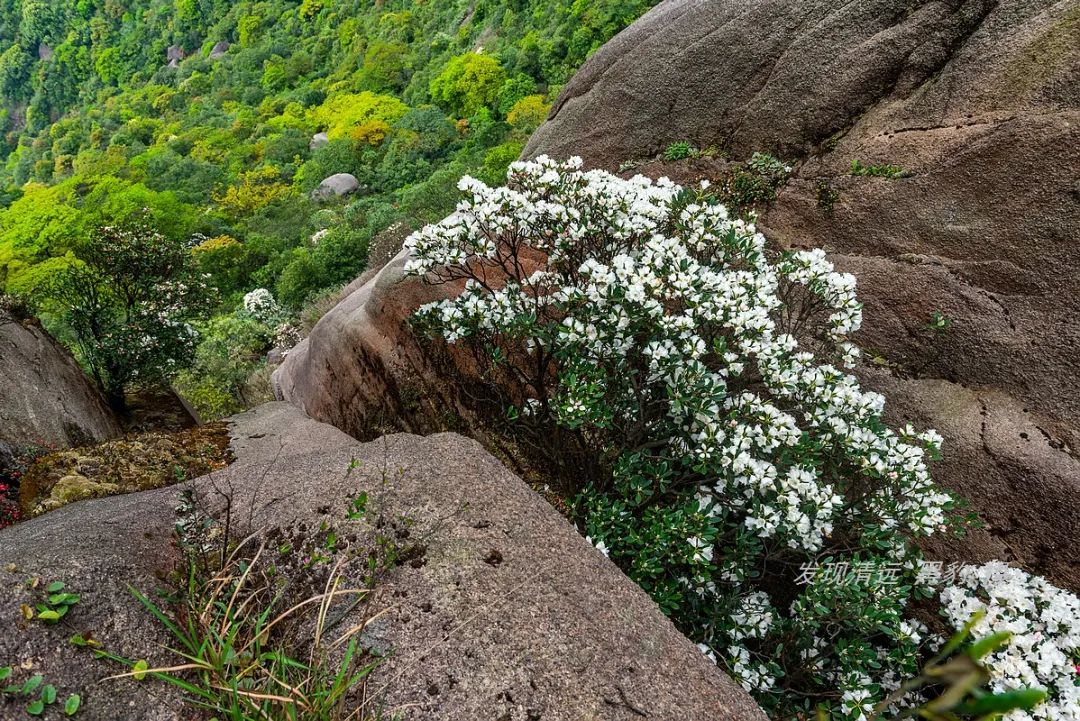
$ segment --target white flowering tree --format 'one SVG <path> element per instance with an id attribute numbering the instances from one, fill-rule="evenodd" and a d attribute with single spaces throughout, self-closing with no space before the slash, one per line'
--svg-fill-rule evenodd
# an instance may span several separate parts
<path id="1" fill-rule="evenodd" d="M 198 337 L 191 323 L 212 305 L 214 292 L 196 271 L 188 244 L 178 239 L 165 237 L 141 218 L 125 225 L 99 227 L 76 252 L 77 259 L 34 288 L 30 298 L 36 307 L 64 320 L 67 334 L 72 338 L 76 353 L 114 409 L 125 410 L 125 390 L 134 385 L 151 385 L 166 382 L 190 360 Z"/>
<path id="2" fill-rule="evenodd" d="M 460 295 L 420 308 L 416 318 L 451 342 L 483 348 L 517 385 L 521 415 L 553 428 L 572 431 L 601 467 L 576 498 L 576 512 L 591 539 L 646 589 L 689 635 L 779 716 L 814 712 L 819 704 L 846 718 L 863 718 L 881 697 L 916 672 L 927 651 L 927 629 L 907 616 L 911 598 L 930 594 L 921 582 L 919 553 L 907 539 L 936 532 L 952 520 L 953 499 L 934 485 L 925 464 L 939 453 L 940 437 L 932 431 L 892 430 L 882 422 L 883 398 L 863 389 L 848 371 L 859 355 L 849 336 L 862 321 L 853 276 L 836 272 L 821 251 L 775 252 L 751 223 L 733 217 L 707 193 L 641 177 L 625 180 L 601 171 L 582 172 L 579 159 L 561 163 L 543 157 L 510 166 L 507 187 L 493 188 L 467 177 L 459 185 L 466 197 L 450 217 L 409 237 L 407 271 L 434 283 L 465 282 Z M 805 572 L 808 567 L 835 561 L 868 571 L 839 577 Z M 890 568 L 888 579 L 873 569 Z"/>

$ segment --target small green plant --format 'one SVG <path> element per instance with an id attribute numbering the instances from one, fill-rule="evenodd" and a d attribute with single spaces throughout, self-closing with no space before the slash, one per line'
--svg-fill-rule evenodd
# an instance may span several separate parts
<path id="1" fill-rule="evenodd" d="M 366 491 L 360 491 L 357 496 L 350 500 L 347 516 L 348 520 L 361 520 L 366 513 L 368 498 Z"/>
<path id="2" fill-rule="evenodd" d="M 46 586 L 41 601 L 35 604 L 36 613 L 32 616 L 47 624 L 54 624 L 60 621 L 81 598 L 78 594 L 65 592 L 66 584 L 60 581 L 54 581 Z M 40 579 L 34 578 L 27 582 L 28 586 L 35 588 L 40 587 Z M 23 615 L 28 619 L 32 617 L 27 612 L 28 608 L 23 606 Z"/>
<path id="3" fill-rule="evenodd" d="M 330 640 L 331 630 L 346 616 L 335 607 L 345 598 L 360 603 L 371 593 L 365 589 L 342 588 L 341 563 L 330 572 L 322 592 L 298 601 L 285 601 L 274 567 L 263 563 L 265 541 L 252 552 L 254 535 L 239 543 L 219 572 L 206 577 L 196 563 L 190 563 L 178 608 L 173 614 L 133 588 L 134 597 L 170 632 L 180 664 L 153 668 L 144 660 L 129 659 L 98 649 L 96 655 L 128 666 L 132 670 L 109 678 L 159 679 L 183 690 L 192 704 L 221 718 L 275 721 L 333 721 L 364 718 L 362 709 L 349 712 L 344 706 L 347 698 L 367 677 L 379 662 L 358 648 L 357 636 L 374 617 L 367 616 Z"/>
<path id="4" fill-rule="evenodd" d="M 837 202 L 840 200 L 840 192 L 835 189 L 829 180 L 825 179 L 819 179 L 815 185 L 815 196 L 817 207 L 821 209 L 827 215 L 831 215 Z"/>
<path id="5" fill-rule="evenodd" d="M 930 321 L 921 329 L 932 334 L 937 338 L 943 337 L 952 323 L 952 319 L 939 310 L 936 310 L 931 313 Z"/>
<path id="6" fill-rule="evenodd" d="M 786 181 L 792 171 L 792 167 L 787 165 L 775 157 L 769 154 L 756 151 L 746 163 L 746 167 L 751 171 L 759 175 L 776 179 L 779 181 Z"/>
<path id="7" fill-rule="evenodd" d="M 699 156 L 700 152 L 697 148 L 687 141 L 676 141 L 667 146 L 664 152 L 663 156 L 666 161 L 672 162 Z"/>
<path id="8" fill-rule="evenodd" d="M 0 687 L 0 697 L 6 702 L 26 702 L 25 713 L 33 717 L 41 716 L 47 707 L 56 703 L 58 696 L 58 691 L 54 685 L 45 683 L 45 677 L 39 673 L 28 677 L 22 684 L 15 683 Z M 71 694 L 64 703 L 64 715 L 73 716 L 79 709 L 81 705 L 81 697 L 77 694 Z M 0 684 L 7 684 L 12 678 L 15 671 L 13 666 L 0 667 Z"/>
<path id="9" fill-rule="evenodd" d="M 915 376 L 919 376 L 929 367 L 938 361 L 944 353 L 945 345 L 939 342 L 944 338 L 952 323 L 952 318 L 939 310 L 935 310 L 930 315 L 930 320 L 919 329 L 927 336 L 929 350 L 923 357 L 922 362 L 911 369 Z"/>
<path id="10" fill-rule="evenodd" d="M 868 165 L 861 164 L 859 160 L 853 158 L 851 166 L 851 174 L 855 176 L 868 177 L 880 177 L 890 179 L 895 179 L 903 177 L 905 173 L 904 169 L 900 166 L 888 164 Z"/>
<path id="11" fill-rule="evenodd" d="M 767 205 L 775 200 L 777 191 L 786 184 L 793 169 L 774 156 L 756 151 L 748 160 L 740 164 L 736 164 L 720 182 L 716 191 L 717 197 L 739 216 L 747 216 L 756 208 Z"/>

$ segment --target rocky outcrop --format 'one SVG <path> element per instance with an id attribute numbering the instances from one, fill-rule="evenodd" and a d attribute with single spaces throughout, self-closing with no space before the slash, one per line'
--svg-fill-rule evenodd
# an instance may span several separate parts
<path id="1" fill-rule="evenodd" d="M 342 197 L 355 192 L 360 188 L 359 183 L 355 176 L 348 173 L 337 173 L 324 179 L 311 194 L 312 199 L 316 201 L 325 201 L 337 197 Z"/>
<path id="2" fill-rule="evenodd" d="M 0 437 L 0 444 L 16 448 L 33 443 L 44 443 L 52 446 L 65 447 L 105 440 L 118 436 L 121 430 L 116 418 L 71 355 L 34 321 L 20 319 L 0 309 Z"/>
<path id="3" fill-rule="evenodd" d="M 842 269 L 855 273 L 866 305 L 862 345 L 900 367 L 895 377 L 874 380 L 906 415 L 944 431 L 946 459 L 935 476 L 968 497 L 989 524 L 986 543 L 1075 589 L 1080 588 L 1076 509 L 1080 504 L 1080 325 L 1080 232 L 1080 4 L 1050 0 L 875 0 L 842 4 L 823 0 L 666 0 L 592 56 L 565 88 L 524 154 L 582 155 L 589 164 L 615 169 L 624 161 L 651 157 L 673 141 L 688 141 L 738 160 L 764 150 L 794 164 L 794 175 L 760 221 L 770 239 L 786 247 L 824 247 Z M 643 172 L 687 182 L 721 174 L 722 160 L 642 165 Z M 892 164 L 904 169 L 899 179 L 852 175 L 855 160 L 864 166 Z M 936 310 L 953 319 L 944 337 L 934 340 L 922 328 Z"/>
<path id="4" fill-rule="evenodd" d="M 392 652 L 369 683 L 368 692 L 383 701 L 386 712 L 404 719 L 650 719 L 765 721 L 758 707 L 675 629 L 649 598 L 539 497 L 474 442 L 449 433 L 424 438 L 399 434 L 362 445 L 334 428 L 306 418 L 290 405 L 276 402 L 236 418 L 232 427 L 237 462 L 221 473 L 194 482 L 194 490 L 220 506 L 222 491 L 230 494 L 233 518 L 250 518 L 254 528 L 352 524 L 347 531 L 361 538 L 379 523 L 405 520 L 412 551 L 377 587 L 373 604 L 383 615 L 364 632 L 364 644 Z M 158 579 L 177 559 L 170 540 L 179 488 L 174 487 L 113 498 L 81 502 L 0 532 L 0 621 L 7 630 L 0 637 L 0 658 L 45 675 L 61 694 L 82 693 L 84 720 L 153 721 L 184 717 L 177 693 L 159 682 L 97 681 L 122 669 L 81 655 L 68 642 L 71 629 L 23 621 L 18 608 L 32 596 L 25 579 L 61 580 L 82 599 L 65 620 L 115 653 L 156 663 L 170 663 L 160 626 L 135 602 L 126 585 L 149 593 L 162 584 Z M 365 521 L 345 519 L 348 499 L 362 490 L 369 493 Z M 345 567 L 346 581 L 363 576 L 364 568 Z M 356 619 L 346 615 L 341 626 L 347 629 Z"/>
<path id="5" fill-rule="evenodd" d="M 225 57 L 231 45 L 226 41 L 218 41 L 212 48 L 208 56 L 210 60 L 217 60 Z"/>
<path id="6" fill-rule="evenodd" d="M 381 269 L 401 252 L 404 242 L 412 232 L 410 225 L 404 221 L 399 221 L 391 225 L 373 237 L 368 246 L 368 267 Z"/>
<path id="7" fill-rule="evenodd" d="M 172 45 L 167 48 L 166 53 L 166 59 L 169 67 L 174 68 L 178 67 L 181 60 L 185 58 L 186 54 L 183 48 L 177 45 Z"/>
<path id="8" fill-rule="evenodd" d="M 342 291 L 343 300 L 319 320 L 308 337 L 291 350 L 272 378 L 276 397 L 295 404 L 313 418 L 334 425 L 355 437 L 369 439 L 395 429 L 424 434 L 449 428 L 479 430 L 469 423 L 470 412 L 459 400 L 461 385 L 447 375 L 461 373 L 466 364 L 437 367 L 422 338 L 409 327 L 409 316 L 422 304 L 448 296 L 457 290 L 452 286 L 431 286 L 403 273 L 407 252 L 402 250 L 382 268 L 368 272 Z M 483 379 L 474 376 L 470 379 L 479 386 Z"/>
<path id="9" fill-rule="evenodd" d="M 329 139 L 327 133 L 323 132 L 320 132 L 313 135 L 309 144 L 309 149 L 314 150 L 323 147 L 329 143 Z"/>
<path id="10" fill-rule="evenodd" d="M 984 525 L 957 539 L 949 534 L 936 534 L 922 544 L 931 557 L 945 561 L 984 562 L 994 560 L 1013 561 L 1065 588 L 1080 589 L 1080 553 L 1075 540 L 1080 537 L 1080 508 L 1077 485 L 1080 480 L 1080 459 L 1067 447 L 1055 421 L 1031 412 L 1006 392 L 992 388 L 972 388 L 942 379 L 900 378 L 889 372 L 866 370 L 863 379 L 887 397 L 887 419 L 898 426 L 909 422 L 921 428 L 935 427 L 947 440 L 942 460 L 931 467 L 935 478 L 944 482 L 962 498 L 969 499 Z"/>

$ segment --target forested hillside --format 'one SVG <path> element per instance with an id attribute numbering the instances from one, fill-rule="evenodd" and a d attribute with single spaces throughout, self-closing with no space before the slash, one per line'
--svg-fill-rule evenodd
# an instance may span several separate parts
<path id="1" fill-rule="evenodd" d="M 57 278 L 87 262 L 98 276 L 138 272 L 150 279 L 146 258 L 107 271 L 87 259 L 119 256 L 87 247 L 101 226 L 138 226 L 131 249 L 180 243 L 190 259 L 178 258 L 158 280 L 189 261 L 211 293 L 212 322 L 205 310 L 175 314 L 200 331 L 201 387 L 189 389 L 210 414 L 235 409 L 240 383 L 284 320 L 320 293 L 341 285 L 364 269 L 369 239 L 398 219 L 414 226 L 441 218 L 457 199 L 456 182 L 465 172 L 496 181 L 546 114 L 551 99 L 589 53 L 644 11 L 653 1 L 432 0 L 428 2 L 337 0 L 273 0 L 233 3 L 222 0 L 5 0 L 0 8 L 0 92 L 2 98 L 0 290 L 30 303 L 54 333 L 69 343 L 104 387 L 109 373 L 138 379 L 138 369 L 96 369 L 94 356 L 110 352 L 101 338 L 89 345 L 77 331 L 70 294 L 56 290 Z M 233 313 L 245 293 L 263 286 L 277 296 L 259 327 Z M 360 182 L 356 194 L 319 203 L 309 197 L 324 177 L 349 172 Z M 175 345 L 139 362 L 175 370 L 189 364 L 191 355 Z M 136 325 L 130 307 L 113 322 L 125 328 Z M 188 312 L 200 306 L 187 294 Z M 147 243 L 145 232 L 163 236 Z"/>

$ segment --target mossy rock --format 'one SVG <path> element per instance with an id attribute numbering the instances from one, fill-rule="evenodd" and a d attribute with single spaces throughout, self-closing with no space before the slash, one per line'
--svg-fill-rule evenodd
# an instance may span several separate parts
<path id="1" fill-rule="evenodd" d="M 221 468 L 232 461 L 226 424 L 217 423 L 170 433 L 146 433 L 96 445 L 57 452 L 39 459 L 24 476 L 20 485 L 20 503 L 25 517 L 32 517 L 80 500 L 152 489 L 190 480 Z"/>

